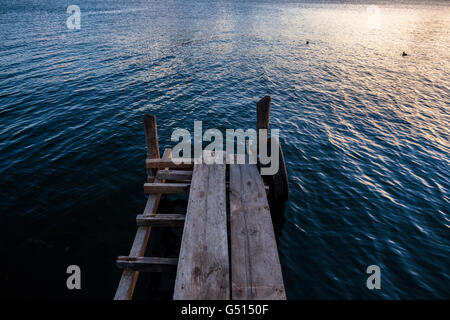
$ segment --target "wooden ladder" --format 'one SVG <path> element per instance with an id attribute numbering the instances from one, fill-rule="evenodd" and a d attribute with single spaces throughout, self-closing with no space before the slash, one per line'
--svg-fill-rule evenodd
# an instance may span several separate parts
<path id="1" fill-rule="evenodd" d="M 147 174 L 147 183 L 144 184 L 144 192 L 149 194 L 143 214 L 137 216 L 136 221 L 138 226 L 132 247 L 128 256 L 119 256 L 116 265 L 123 270 L 122 274 L 114 299 L 117 300 L 128 300 L 132 299 L 135 286 L 140 271 L 151 271 L 158 272 L 172 270 L 176 270 L 177 262 L 177 258 L 144 257 L 152 227 L 159 227 L 163 226 L 172 227 L 182 227 L 184 224 L 184 215 L 170 214 L 158 214 L 157 211 L 160 199 L 162 194 L 173 193 L 188 193 L 190 184 L 185 182 L 190 180 L 192 174 L 192 170 L 185 170 L 181 171 L 169 170 L 168 167 L 177 168 L 171 160 L 172 154 L 172 149 L 166 147 L 161 160 L 160 158 L 157 131 L 156 117 L 151 115 L 145 115 L 143 120 L 147 147 L 147 158 L 146 162 Z M 193 165 L 179 166 L 180 169 L 192 169 Z M 153 165 L 147 160 L 157 160 L 157 164 Z M 165 183 L 165 181 L 180 181 L 180 183 Z M 166 166 L 160 166 L 166 163 L 170 163 Z"/>

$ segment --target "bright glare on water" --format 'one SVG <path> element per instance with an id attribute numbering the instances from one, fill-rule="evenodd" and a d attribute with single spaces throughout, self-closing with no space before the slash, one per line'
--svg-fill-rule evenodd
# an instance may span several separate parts
<path id="1" fill-rule="evenodd" d="M 172 130 L 177 127 L 192 130 L 194 120 L 203 120 L 203 128 L 255 128 L 255 102 L 268 93 L 272 98 L 271 127 L 279 129 L 287 164 L 291 192 L 279 238 L 279 249 L 287 296 L 291 299 L 449 298 L 450 198 L 449 178 L 450 126 L 450 6 L 448 1 L 321 2 L 231 1 L 77 1 L 82 13 L 80 31 L 66 28 L 68 1 L 0 1 L 0 184 L 1 188 L 0 255 L 9 258 L 0 264 L 0 293 L 16 297 L 54 297 L 113 298 L 121 273 L 115 266 L 116 256 L 128 254 L 136 230 L 135 216 L 141 213 L 146 200 L 143 194 L 145 146 L 141 120 L 144 112 L 157 115 L 160 145 L 169 147 Z M 81 266 L 85 286 L 81 292 L 69 292 L 65 287 L 65 268 L 72 263 Z M 180 233 L 159 234 L 160 248 L 152 248 L 154 256 L 176 253 Z M 382 269 L 381 291 L 366 289 L 366 268 L 374 263 Z M 143 274 L 135 297 L 145 299 L 156 280 Z M 150 298 L 171 297 L 170 281 L 162 277 L 160 289 L 151 289 Z M 173 203 L 162 203 L 163 209 L 184 211 L 185 203 L 173 197 Z M 28 267 L 26 262 L 33 261 L 33 272 Z"/>

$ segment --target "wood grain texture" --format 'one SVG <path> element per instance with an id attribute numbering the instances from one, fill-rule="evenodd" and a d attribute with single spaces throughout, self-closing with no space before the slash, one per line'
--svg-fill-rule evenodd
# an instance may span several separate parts
<path id="1" fill-rule="evenodd" d="M 156 177 L 159 179 L 169 181 L 190 181 L 192 177 L 192 172 L 191 170 L 185 171 L 187 170 L 159 170 Z"/>
<path id="2" fill-rule="evenodd" d="M 132 299 L 135 286 L 139 273 L 139 272 L 131 270 L 124 270 L 121 277 L 114 299 L 117 300 L 128 300 Z M 147 245 L 151 230 L 151 227 L 138 227 L 129 256 L 136 257 L 144 255 Z M 150 194 L 147 200 L 143 215 L 148 215 L 156 213 L 159 203 L 161 195 L 159 194 Z M 172 149 L 166 148 L 163 154 L 163 159 L 167 160 L 171 158 L 172 154 Z M 157 180 L 155 181 L 162 182 Z"/>
<path id="3" fill-rule="evenodd" d="M 176 163 L 169 159 L 149 159 L 149 158 L 145 160 L 146 169 L 147 168 L 157 168 L 161 169 L 162 168 L 177 169 L 184 170 L 182 169 L 191 170 L 195 164 L 191 163 Z"/>
<path id="4" fill-rule="evenodd" d="M 188 193 L 189 191 L 190 184 L 188 183 L 161 183 L 156 182 L 152 183 L 145 183 L 144 186 L 144 193 L 155 194 L 163 194 L 184 193 Z"/>
<path id="5" fill-rule="evenodd" d="M 276 242 L 269 207 L 263 182 L 256 165 L 249 164 L 237 165 L 230 165 L 230 225 L 231 249 L 232 299 L 260 300 L 265 299 L 277 300 L 286 298 Z"/>
<path id="6" fill-rule="evenodd" d="M 229 281 L 229 267 L 227 237 L 225 178 L 225 164 L 196 164 L 194 167 L 186 217 L 175 284 L 174 295 L 174 300 L 201 300 L 205 299 L 222 300 L 230 298 Z"/>
<path id="7" fill-rule="evenodd" d="M 178 258 L 150 257 L 139 257 L 121 256 L 117 258 L 116 264 L 119 268 L 134 271 L 157 272 L 175 271 L 177 266 Z"/>
<path id="8" fill-rule="evenodd" d="M 159 144 L 157 131 L 156 116 L 148 114 L 143 115 L 143 121 L 145 137 L 146 142 L 147 158 L 152 159 L 159 159 L 160 157 Z M 147 182 L 153 182 L 156 173 L 156 169 L 147 169 Z"/>
<path id="9" fill-rule="evenodd" d="M 184 226 L 185 216 L 181 214 L 157 214 L 153 215 L 147 216 L 142 215 L 138 215 L 136 218 L 137 225 L 140 226 L 166 227 L 180 227 Z"/>
<path id="10" fill-rule="evenodd" d="M 143 117 L 144 130 L 147 148 L 147 158 L 152 159 L 160 159 L 159 146 L 157 131 L 156 117 L 154 115 L 146 114 Z"/>

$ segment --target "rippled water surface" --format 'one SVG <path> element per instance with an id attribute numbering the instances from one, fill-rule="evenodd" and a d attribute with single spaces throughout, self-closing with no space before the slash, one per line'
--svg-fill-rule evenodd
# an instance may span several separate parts
<path id="1" fill-rule="evenodd" d="M 450 6 L 448 2 L 378 2 L 379 15 L 366 4 L 274 2 L 146 1 L 78 1 L 82 14 L 80 31 L 66 29 L 68 1 L 0 1 L 0 158 L 1 214 L 0 218 L 1 294 L 17 297 L 49 297 L 112 298 L 121 273 L 115 268 L 115 256 L 128 254 L 136 228 L 134 217 L 141 212 L 146 201 L 143 193 L 145 145 L 141 121 L 144 112 L 157 115 L 161 146 L 169 145 L 173 127 L 192 128 L 194 120 L 203 120 L 204 128 L 254 128 L 256 100 L 269 93 L 272 97 L 271 128 L 279 128 L 287 164 L 291 193 L 279 239 L 279 249 L 288 298 L 450 298 L 449 253 L 450 208 L 449 204 L 450 94 Z M 151 289 L 159 280 L 143 274 L 137 290 L 137 298 L 170 297 L 170 289 Z M 65 286 L 65 266 L 79 264 L 83 273 L 82 292 L 69 292 Z M 371 291 L 366 288 L 366 267 L 376 263 L 382 270 L 382 289 Z M 160 287 L 170 287 L 170 280 L 161 279 Z M 155 242 L 168 243 L 163 232 Z"/>

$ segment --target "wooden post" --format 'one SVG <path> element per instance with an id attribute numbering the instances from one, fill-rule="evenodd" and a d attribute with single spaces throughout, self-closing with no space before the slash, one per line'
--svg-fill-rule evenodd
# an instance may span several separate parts
<path id="1" fill-rule="evenodd" d="M 261 99 L 261 100 L 257 102 L 257 156 L 259 160 L 259 155 L 260 151 L 259 146 L 259 129 L 267 129 L 267 136 L 269 139 L 269 132 L 270 110 L 270 104 L 271 100 L 270 96 L 266 96 Z M 258 169 L 260 164 L 258 159 Z"/>
<path id="2" fill-rule="evenodd" d="M 263 176 L 263 180 L 269 185 L 269 198 L 271 205 L 278 202 L 283 203 L 289 199 L 289 189 L 287 171 L 283 153 L 281 147 L 280 143 L 278 149 L 279 155 L 279 169 L 277 173 L 271 176 Z M 260 152 L 259 147 L 259 129 L 267 129 L 268 142 L 267 143 L 268 153 L 271 153 L 271 145 L 273 142 L 269 135 L 270 108 L 271 96 L 266 96 L 257 103 L 257 122 L 258 152 L 257 154 L 259 159 Z M 258 160 L 258 170 L 261 165 Z"/>
<path id="3" fill-rule="evenodd" d="M 270 112 L 270 106 L 271 100 L 270 96 L 266 96 L 260 100 L 257 104 L 257 129 L 265 129 L 269 130 Z"/>
<path id="4" fill-rule="evenodd" d="M 156 116 L 148 114 L 143 115 L 143 120 L 145 136 L 147 149 L 147 159 L 159 159 L 160 157 L 158 137 L 157 131 Z M 147 181 L 152 182 L 157 169 L 151 170 L 153 169 L 147 169 Z"/>

